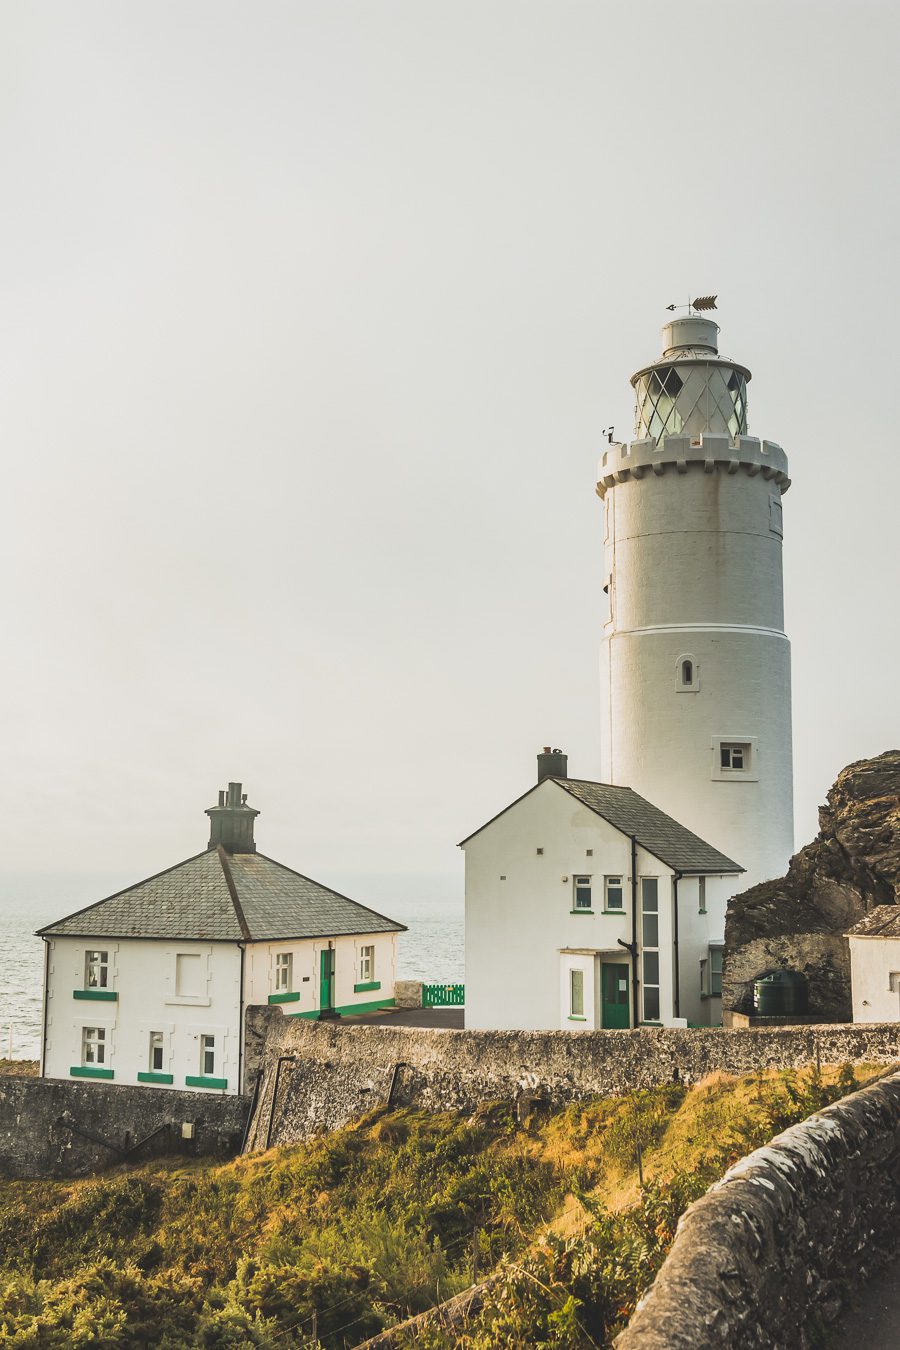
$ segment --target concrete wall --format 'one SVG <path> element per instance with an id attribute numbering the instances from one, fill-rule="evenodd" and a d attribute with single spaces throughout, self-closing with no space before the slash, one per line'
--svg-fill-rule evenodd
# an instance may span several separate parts
<path id="1" fill-rule="evenodd" d="M 867 1023 L 900 1020 L 900 938 L 893 938 L 860 936 L 849 938 L 853 1011 L 853 1022 Z"/>
<path id="2" fill-rule="evenodd" d="M 0 1075 L 0 1178 L 74 1177 L 86 1175 L 124 1161 L 138 1162 L 172 1154 L 188 1157 L 228 1157 L 238 1153 L 251 1099 L 237 1096 L 208 1096 L 191 1092 L 93 1082 L 58 1081 Z M 183 1124 L 193 1124 L 193 1139 L 182 1139 Z"/>
<path id="3" fill-rule="evenodd" d="M 290 1143 L 343 1125 L 387 1101 L 393 1084 L 392 1102 L 433 1110 L 472 1111 L 485 1102 L 535 1095 L 557 1103 L 677 1081 L 693 1083 L 714 1070 L 738 1074 L 764 1067 L 794 1067 L 813 1063 L 874 1062 L 893 1063 L 900 1059 L 900 1022 L 883 1026 L 842 1026 L 740 1030 L 641 1029 L 629 1031 L 534 1032 L 442 1031 L 386 1026 L 346 1026 L 273 1018 L 267 1010 L 250 1010 L 247 1029 L 248 1073 L 263 1069 L 259 1101 L 248 1147 L 265 1147 L 270 1116 L 273 1123 L 271 1143 Z M 282 1065 L 277 1102 L 272 1099 L 278 1056 L 294 1057 Z"/>
<path id="4" fill-rule="evenodd" d="M 744 1158 L 682 1216 L 673 1248 L 627 1329 L 616 1339 L 617 1350 L 659 1350 L 791 1346 L 800 1350 L 823 1344 L 840 1308 L 842 1295 L 896 1252 L 896 1235 L 900 1211 L 900 1179 L 896 1164 L 900 1143 L 900 1074 L 893 1074 L 777 1136 L 770 1145 Z"/>

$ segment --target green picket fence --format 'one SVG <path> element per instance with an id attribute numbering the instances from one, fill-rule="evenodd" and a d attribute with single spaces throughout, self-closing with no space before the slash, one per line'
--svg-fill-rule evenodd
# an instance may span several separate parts
<path id="1" fill-rule="evenodd" d="M 465 1002 L 464 993 L 464 984 L 423 984 L 422 989 L 422 1007 L 459 1006 L 463 1006 Z"/>

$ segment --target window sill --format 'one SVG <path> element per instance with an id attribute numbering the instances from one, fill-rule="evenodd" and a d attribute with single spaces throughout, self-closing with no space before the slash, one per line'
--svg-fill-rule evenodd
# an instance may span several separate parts
<path id="1" fill-rule="evenodd" d="M 643 1027 L 661 1028 L 663 1024 L 659 1021 L 643 1021 L 638 1024 Z"/>
<path id="2" fill-rule="evenodd" d="M 570 1014 L 567 1020 L 572 1021 L 583 1022 L 587 1022 L 587 1017 L 585 1016 L 574 1015 Z"/>
<path id="3" fill-rule="evenodd" d="M 592 916 L 596 913 L 591 909 L 574 909 L 570 910 L 570 914 L 587 915 Z"/>
<path id="4" fill-rule="evenodd" d="M 354 991 L 355 993 L 372 991 L 381 989 L 381 981 L 370 981 L 361 983 L 354 984 Z"/>
<path id="5" fill-rule="evenodd" d="M 185 1080 L 186 1086 L 222 1090 L 227 1089 L 228 1084 L 227 1079 L 203 1076 L 186 1076 Z"/>
<path id="6" fill-rule="evenodd" d="M 75 989 L 73 992 L 73 998 L 77 1000 L 117 1001 L 119 995 L 116 991 L 104 989 Z"/>
<path id="7" fill-rule="evenodd" d="M 619 917 L 624 917 L 625 913 L 624 909 L 606 909 L 600 912 L 605 915 L 611 915 Z"/>
<path id="8" fill-rule="evenodd" d="M 164 1084 L 171 1085 L 174 1081 L 173 1075 L 160 1072 L 145 1071 L 137 1074 L 138 1083 L 153 1084 Z"/>
<path id="9" fill-rule="evenodd" d="M 272 993 L 268 997 L 268 1003 L 271 1005 L 295 1001 L 299 1001 L 301 996 L 299 992 L 289 992 Z"/>
<path id="10" fill-rule="evenodd" d="M 91 1066 L 75 1066 L 70 1068 L 70 1076 L 81 1078 L 89 1078 L 111 1080 L 114 1078 L 114 1070 Z"/>

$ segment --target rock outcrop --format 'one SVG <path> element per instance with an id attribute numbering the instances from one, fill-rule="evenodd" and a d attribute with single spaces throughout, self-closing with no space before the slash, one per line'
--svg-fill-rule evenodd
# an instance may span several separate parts
<path id="1" fill-rule="evenodd" d="M 751 888 L 730 901 L 725 930 L 726 955 L 723 982 L 723 1010 L 727 1026 L 729 1012 L 752 1012 L 752 981 L 775 968 L 801 971 L 808 979 L 810 1010 L 827 1020 L 848 1021 L 851 1017 L 849 950 L 844 934 L 875 905 L 900 903 L 900 750 L 894 750 L 851 764 L 841 772 L 819 812 L 820 834 L 792 858 L 786 877 Z"/>

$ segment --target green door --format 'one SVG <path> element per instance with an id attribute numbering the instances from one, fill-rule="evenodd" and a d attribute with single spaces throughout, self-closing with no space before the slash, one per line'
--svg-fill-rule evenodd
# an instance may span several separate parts
<path id="1" fill-rule="evenodd" d="M 630 1025 L 628 984 L 628 967 L 622 963 L 603 963 L 602 968 L 602 1027 L 606 1029 L 627 1029 Z"/>
<path id="2" fill-rule="evenodd" d="M 333 1008 L 334 951 L 332 948 L 321 950 L 320 957 L 320 1010 L 327 1012 Z"/>

